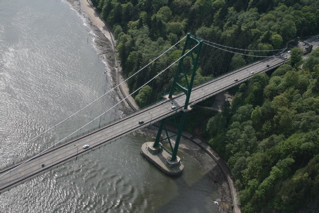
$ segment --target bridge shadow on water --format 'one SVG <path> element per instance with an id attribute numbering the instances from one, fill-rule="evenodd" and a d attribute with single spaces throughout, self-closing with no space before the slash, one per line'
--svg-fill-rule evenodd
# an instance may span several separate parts
<path id="1" fill-rule="evenodd" d="M 214 203 L 216 194 L 223 193 L 222 185 L 227 185 L 227 181 L 224 177 L 220 180 L 216 180 L 216 174 L 220 173 L 222 172 L 218 166 L 216 165 L 203 176 L 198 179 L 194 180 L 186 180 L 185 178 L 186 174 L 174 179 L 172 180 L 176 183 L 177 187 L 176 191 L 172 192 L 174 198 L 169 200 L 162 206 L 154 212 L 160 213 L 163 212 L 169 213 L 170 212 L 193 212 L 210 213 L 219 212 L 219 206 Z M 210 188 L 217 191 L 208 191 L 207 188 Z M 184 173 L 189 172 L 186 166 Z M 220 198 L 217 199 L 220 200 Z"/>
<path id="2" fill-rule="evenodd" d="M 167 179 L 158 183 L 154 182 L 152 184 L 158 185 L 153 188 L 149 188 L 153 186 L 148 184 L 144 194 L 139 196 L 151 195 L 152 199 L 157 199 L 151 208 L 153 208 L 151 212 L 165 213 L 176 212 L 199 212 L 203 213 L 232 212 L 232 201 L 228 184 L 226 177 L 218 164 L 201 148 L 192 142 L 183 138 L 181 141 L 180 147 L 178 155 L 185 167 L 181 176 Z M 214 204 L 216 200 L 220 201 L 218 205 Z M 158 170 L 160 175 L 167 176 Z M 148 197 L 139 199 L 146 200 L 147 203 Z M 156 190 L 158 191 L 158 195 L 156 195 Z M 223 207 L 226 211 L 222 211 Z M 188 159 L 185 159 L 186 155 Z"/>

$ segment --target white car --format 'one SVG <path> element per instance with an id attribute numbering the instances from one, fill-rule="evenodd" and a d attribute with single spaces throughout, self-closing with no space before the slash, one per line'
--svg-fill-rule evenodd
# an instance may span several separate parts
<path id="1" fill-rule="evenodd" d="M 172 110 L 176 109 L 176 106 L 175 105 L 172 105 L 171 109 L 174 109 Z"/>
<path id="2" fill-rule="evenodd" d="M 83 149 L 87 149 L 91 146 L 89 144 L 85 144 L 84 146 L 83 144 Z"/>

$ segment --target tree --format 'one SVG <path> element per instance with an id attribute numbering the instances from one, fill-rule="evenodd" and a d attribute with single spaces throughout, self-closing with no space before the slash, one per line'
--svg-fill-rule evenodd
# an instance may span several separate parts
<path id="1" fill-rule="evenodd" d="M 140 90 L 138 94 L 135 98 L 136 103 L 141 107 L 142 107 L 146 106 L 149 102 L 149 100 L 152 94 L 152 90 L 154 90 L 149 86 L 147 85 L 145 86 Z"/>
<path id="2" fill-rule="evenodd" d="M 293 127 L 297 133 L 297 131 L 301 131 L 308 132 L 309 130 L 313 130 L 319 128 L 319 116 L 313 111 L 307 111 L 307 112 L 296 114 L 293 119 Z"/>
<path id="3" fill-rule="evenodd" d="M 129 55 L 126 62 L 126 66 L 130 67 L 132 69 L 130 70 L 135 70 L 139 68 L 138 66 L 139 64 L 140 59 L 141 61 L 140 57 L 140 54 L 138 52 L 134 51 L 132 51 Z"/>
<path id="4" fill-rule="evenodd" d="M 286 64 L 285 64 L 281 66 L 274 71 L 271 76 L 273 77 L 274 76 L 282 76 L 286 74 L 286 72 L 290 71 L 291 69 L 292 71 L 292 67 L 290 65 Z"/>
<path id="5" fill-rule="evenodd" d="M 281 94 L 281 95 L 276 96 L 271 103 L 273 108 L 277 111 L 281 109 L 281 108 L 288 107 L 289 100 L 287 99 L 285 95 Z"/>
<path id="6" fill-rule="evenodd" d="M 262 107 L 258 106 L 252 111 L 251 116 L 251 118 L 253 126 L 256 129 L 260 129 L 262 126 L 263 120 L 261 108 Z"/>
<path id="7" fill-rule="evenodd" d="M 267 75 L 263 73 L 264 74 L 260 74 L 256 75 L 249 81 L 248 86 L 247 96 L 245 100 L 245 102 L 254 105 L 252 106 L 261 105 L 263 101 L 263 92 L 264 88 L 268 83 L 269 79 Z"/>
<path id="8" fill-rule="evenodd" d="M 125 4 L 121 7 L 124 7 L 122 8 L 123 12 L 122 18 L 123 22 L 128 22 L 132 20 L 133 4 L 131 2 L 127 2 L 129 3 Z"/>
<path id="9" fill-rule="evenodd" d="M 162 20 L 165 22 L 171 21 L 170 20 L 172 16 L 172 12 L 171 10 L 168 6 L 164 6 L 163 7 L 162 6 L 158 12 L 157 11 L 157 15 L 158 15 L 162 16 Z"/>
<path id="10" fill-rule="evenodd" d="M 232 171 L 234 175 L 237 179 L 242 179 L 242 172 L 245 168 L 246 170 L 247 164 L 246 159 L 243 155 L 242 157 L 239 157 L 236 162 L 232 170 Z"/>
<path id="11" fill-rule="evenodd" d="M 239 107 L 236 113 L 236 114 L 233 115 L 232 120 L 234 122 L 239 122 L 243 123 L 242 122 L 250 120 L 252 111 L 253 111 L 253 109 L 252 105 L 245 105 L 240 107 Z"/>
<path id="12" fill-rule="evenodd" d="M 180 14 L 184 13 L 188 14 L 189 12 L 189 10 L 192 4 L 192 1 L 190 0 L 173 0 L 172 5 L 173 12 L 177 15 L 182 15 Z"/>
<path id="13" fill-rule="evenodd" d="M 111 19 L 109 20 L 111 24 L 121 23 L 122 21 L 122 10 L 123 12 L 122 4 L 118 3 L 115 7 L 111 14 L 112 14 Z"/>
<path id="14" fill-rule="evenodd" d="M 313 72 L 315 67 L 318 65 L 319 65 L 319 49 L 314 50 L 311 54 L 310 54 L 308 59 L 306 60 L 304 64 L 304 68 L 308 70 Z"/>
<path id="15" fill-rule="evenodd" d="M 230 70 L 234 70 L 242 67 L 246 65 L 246 61 L 244 59 L 242 55 L 236 54 L 232 57 L 230 68 Z"/>
<path id="16" fill-rule="evenodd" d="M 215 136 L 224 132 L 226 129 L 227 122 L 225 117 L 220 113 L 218 113 L 218 114 L 210 119 L 209 120 L 207 124 L 207 130 L 206 130 L 211 136 Z"/>
<path id="17" fill-rule="evenodd" d="M 282 47 L 283 43 L 283 39 L 281 35 L 277 34 L 273 34 L 270 39 L 272 46 L 276 49 L 280 49 Z"/>
<path id="18" fill-rule="evenodd" d="M 296 67 L 298 66 L 300 61 L 302 60 L 302 56 L 303 54 L 300 48 L 294 48 L 291 50 L 291 54 L 290 63 L 292 67 Z"/>

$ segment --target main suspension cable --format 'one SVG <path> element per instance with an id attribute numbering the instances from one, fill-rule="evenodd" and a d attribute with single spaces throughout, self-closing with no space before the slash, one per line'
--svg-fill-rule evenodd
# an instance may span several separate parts
<path id="1" fill-rule="evenodd" d="M 158 56 L 150 62 L 130 76 L 109 90 L 99 97 L 92 101 L 82 108 L 75 112 L 69 116 L 51 127 L 43 132 L 35 136 L 26 142 L 26 143 L 30 143 L 44 134 L 48 132 L 61 124 L 79 113 L 93 104 L 108 94 L 113 91 L 121 85 L 139 73 L 155 61 L 162 57 L 165 54 L 174 47 L 178 45 L 180 42 L 186 38 L 186 36 L 185 36 L 173 45 Z"/>
<path id="2" fill-rule="evenodd" d="M 272 56 L 261 56 L 248 54 L 236 52 L 229 50 L 218 47 L 213 45 L 209 43 L 207 43 L 204 41 L 205 44 L 207 44 L 207 45 L 220 50 L 232 53 L 246 56 L 255 57 L 263 57 L 261 58 L 274 57 Z"/>
<path id="3" fill-rule="evenodd" d="M 226 48 L 236 50 L 252 52 L 278 52 L 283 50 L 287 48 L 278 49 L 266 50 L 255 50 L 245 49 L 237 48 L 233 47 L 220 44 L 210 41 L 202 39 L 204 43 L 205 42 L 207 44 L 212 44 L 212 45 Z"/>

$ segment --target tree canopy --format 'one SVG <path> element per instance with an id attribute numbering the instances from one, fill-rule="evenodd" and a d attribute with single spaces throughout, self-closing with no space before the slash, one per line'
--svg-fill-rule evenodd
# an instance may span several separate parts
<path id="1" fill-rule="evenodd" d="M 183 37 L 188 32 L 210 41 L 236 48 L 260 50 L 266 50 L 279 49 L 285 47 L 287 42 L 297 37 L 304 37 L 318 33 L 319 25 L 319 8 L 317 0 L 298 1 L 292 0 L 288 1 L 270 0 L 233 0 L 229 1 L 221 0 L 160 0 L 156 1 L 146 0 L 139 1 L 117 0 L 92 0 L 102 17 L 113 29 L 116 39 L 119 56 L 124 74 L 129 77 Z M 255 58 L 238 55 L 215 48 L 204 46 L 201 57 L 198 75 L 209 78 L 231 71 L 254 61 Z M 148 67 L 141 75 L 136 75 L 128 84 L 132 91 L 140 87 L 158 72 L 167 67 L 180 56 L 177 52 L 181 47 L 178 46 L 166 55 L 162 57 L 160 61 L 153 66 Z M 152 88 L 152 94 L 149 103 L 159 98 L 158 93 L 168 92 L 176 65 L 160 80 L 156 80 L 148 85 Z M 299 60 L 299 55 L 294 53 L 292 62 L 297 65 Z M 247 54 L 262 54 L 248 51 Z M 257 95 L 258 90 L 251 98 Z M 274 54 L 270 51 L 268 55 Z"/>
<path id="2" fill-rule="evenodd" d="M 256 212 L 265 207 L 283 211 L 295 211 L 305 207 L 319 197 L 319 113 L 317 109 L 319 102 L 317 86 L 317 71 L 306 65 L 319 59 L 319 49 L 313 51 L 305 62 L 303 68 L 287 65 L 282 66 L 272 73 L 268 80 L 264 73 L 257 76 L 239 86 L 241 89 L 234 94 L 234 101 L 238 98 L 243 100 L 227 107 L 230 108 L 214 116 L 207 122 L 207 131 L 210 136 L 209 142 L 228 163 L 236 179 L 243 212 Z M 260 90 L 258 101 L 250 97 L 255 93 L 256 81 Z M 230 120 L 226 118 L 231 111 Z M 223 144 L 220 138 L 222 134 Z"/>

